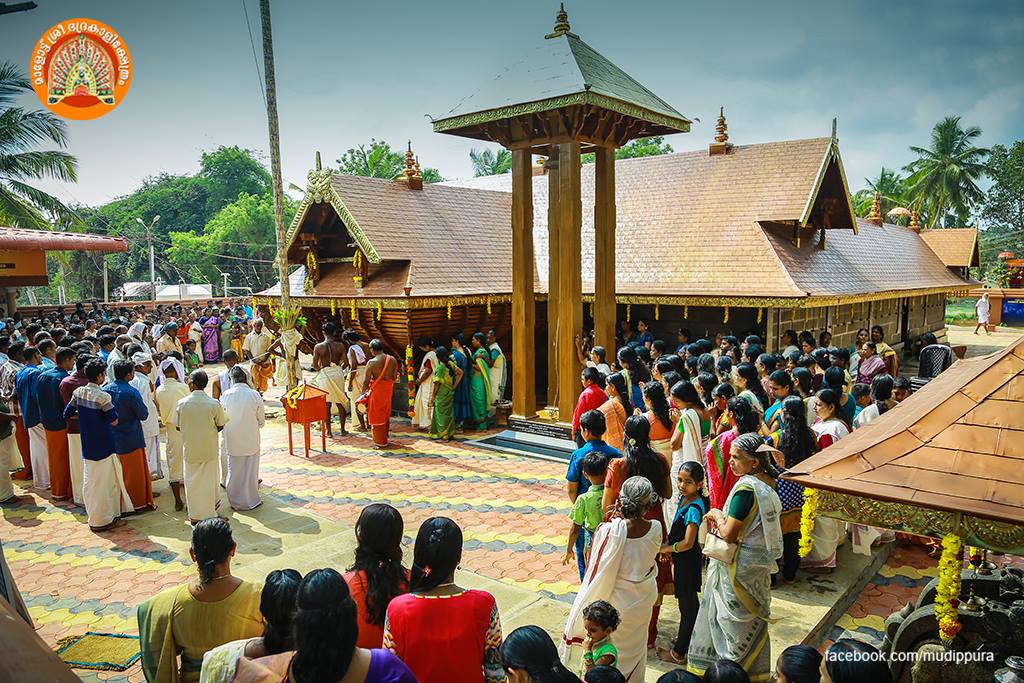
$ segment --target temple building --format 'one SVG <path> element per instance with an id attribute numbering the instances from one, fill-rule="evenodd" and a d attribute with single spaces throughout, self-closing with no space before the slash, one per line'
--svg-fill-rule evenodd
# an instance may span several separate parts
<path id="1" fill-rule="evenodd" d="M 291 295 L 307 316 L 306 340 L 316 342 L 327 319 L 381 340 L 399 357 L 422 335 L 447 345 L 447 332 L 495 329 L 512 366 L 513 414 L 531 418 L 538 406 L 571 407 L 580 388 L 573 336 L 593 329 L 612 357 L 617 321 L 646 319 L 655 337 L 674 343 L 678 328 L 688 328 L 694 337 L 757 332 L 774 351 L 784 330 L 831 331 L 834 345 L 850 346 L 859 328 L 881 325 L 891 346 L 908 349 L 924 331 L 943 336 L 945 299 L 974 285 L 946 264 L 916 228 L 884 223 L 877 201 L 869 219 L 855 218 L 835 130 L 826 137 L 752 144 L 731 142 L 724 111 L 720 113 L 714 140 L 703 150 L 615 161 L 613 150 L 633 138 L 689 131 L 690 121 L 572 34 L 563 12 L 534 55 L 433 122 L 435 131 L 494 141 L 513 150 L 511 174 L 424 185 L 410 145 L 404 174 L 395 181 L 349 176 L 318 168 L 310 172 L 306 195 L 288 232 L 288 262 L 299 265 L 290 278 Z M 264 307 L 275 301 L 277 286 L 255 297 Z M 596 163 L 581 163 L 581 153 L 594 152 Z"/>

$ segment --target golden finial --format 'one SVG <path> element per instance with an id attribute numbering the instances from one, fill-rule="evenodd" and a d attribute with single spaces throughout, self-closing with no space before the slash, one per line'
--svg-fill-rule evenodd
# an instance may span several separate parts
<path id="1" fill-rule="evenodd" d="M 920 231 L 919 217 L 919 213 L 917 207 L 916 207 L 911 210 L 911 213 L 909 227 L 910 228 L 916 231 Z"/>
<path id="2" fill-rule="evenodd" d="M 881 197 L 880 192 L 875 192 L 869 216 L 867 218 L 868 221 L 881 225 L 882 224 L 881 207 Z"/>
<path id="3" fill-rule="evenodd" d="M 405 155 L 405 167 L 404 174 L 407 178 L 411 178 L 417 175 L 414 167 L 415 161 L 415 157 L 411 147 L 411 141 L 410 139 Z"/>
<path id="4" fill-rule="evenodd" d="M 560 3 L 560 8 L 556 16 L 556 23 L 553 32 L 545 36 L 545 38 L 556 38 L 562 35 L 570 33 L 570 26 L 568 22 L 568 16 L 564 7 L 564 3 Z"/>
<path id="5" fill-rule="evenodd" d="M 720 144 L 728 143 L 727 123 L 724 114 L 724 106 L 720 108 L 720 113 L 717 120 L 715 141 Z"/>
<path id="6" fill-rule="evenodd" d="M 420 163 L 418 159 L 418 154 L 415 158 L 414 165 L 415 177 L 422 177 Z"/>

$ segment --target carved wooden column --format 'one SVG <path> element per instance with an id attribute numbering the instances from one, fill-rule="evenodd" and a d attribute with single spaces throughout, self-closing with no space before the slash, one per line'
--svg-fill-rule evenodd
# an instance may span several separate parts
<path id="1" fill-rule="evenodd" d="M 615 155 L 613 148 L 598 148 L 595 153 L 595 262 L 594 319 L 596 344 L 605 348 L 609 358 L 613 358 L 615 353 L 616 311 L 616 283 L 615 279 L 616 259 Z"/>
<path id="2" fill-rule="evenodd" d="M 535 324 L 533 212 L 531 153 L 528 149 L 517 149 L 512 151 L 512 264 L 513 270 L 512 293 L 512 361 L 513 399 L 512 412 L 516 417 L 526 418 L 533 417 L 536 412 L 534 328 Z"/>
<path id="3" fill-rule="evenodd" d="M 560 285 L 559 275 L 561 267 L 559 241 L 560 237 L 559 222 L 559 194 L 558 149 L 557 145 L 551 145 L 550 154 L 545 164 L 548 180 L 548 238 L 549 248 L 547 289 L 548 293 L 547 310 L 547 367 L 548 371 L 547 406 L 555 406 L 558 386 L 557 339 L 559 313 L 556 303 L 558 289 Z"/>
<path id="4" fill-rule="evenodd" d="M 565 142 L 557 145 L 559 154 L 558 182 L 559 192 L 558 204 L 559 262 L 557 298 L 555 305 L 558 312 L 558 323 L 556 336 L 555 361 L 558 367 L 558 404 L 560 421 L 567 422 L 571 419 L 581 387 L 579 375 L 581 370 L 576 354 L 575 337 L 582 333 L 581 236 L 582 211 L 580 173 L 580 142 Z"/>

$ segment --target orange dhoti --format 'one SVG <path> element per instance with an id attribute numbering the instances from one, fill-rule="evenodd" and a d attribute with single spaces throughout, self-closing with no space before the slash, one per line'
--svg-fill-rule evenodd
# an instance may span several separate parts
<path id="1" fill-rule="evenodd" d="M 138 448 L 128 453 L 118 454 L 122 467 L 124 483 L 136 511 L 147 509 L 156 509 L 152 488 L 152 481 L 145 450 L 144 448 Z"/>
<path id="2" fill-rule="evenodd" d="M 15 427 L 16 448 L 23 464 L 23 469 L 10 477 L 15 480 L 32 480 L 32 474 L 28 431 L 24 424 L 23 418 L 18 416 Z"/>
<path id="3" fill-rule="evenodd" d="M 372 383 L 367 408 L 368 421 L 372 429 L 373 443 L 378 446 L 386 446 L 388 441 L 392 401 L 392 393 L 393 381 L 379 378 Z"/>
<path id="4" fill-rule="evenodd" d="M 255 386 L 254 387 L 260 394 L 264 393 L 268 388 L 270 379 L 274 376 L 275 370 L 275 365 L 273 360 L 269 360 L 267 363 L 262 365 L 254 362 L 251 365 L 251 375 Z"/>
<path id="5" fill-rule="evenodd" d="M 71 494 L 71 477 L 69 455 L 69 449 L 66 429 L 52 431 L 45 429 L 45 435 L 47 447 L 47 457 L 49 465 L 51 488 L 51 494 L 54 500 L 67 499 Z"/>

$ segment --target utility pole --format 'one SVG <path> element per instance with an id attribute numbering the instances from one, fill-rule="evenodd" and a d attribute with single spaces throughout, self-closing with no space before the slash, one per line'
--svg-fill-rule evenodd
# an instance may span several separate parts
<path id="1" fill-rule="evenodd" d="M 151 292 L 152 300 L 156 301 L 155 274 L 155 255 L 153 241 L 153 230 L 160 219 L 160 215 L 156 215 L 148 226 L 142 219 L 137 217 L 136 220 L 145 230 L 149 248 L 149 255 L 150 277 Z"/>
<path id="2" fill-rule="evenodd" d="M 104 303 L 109 303 L 109 283 L 108 262 L 106 256 L 102 255 L 103 267 L 103 299 Z"/>
<path id="3" fill-rule="evenodd" d="M 224 293 L 223 295 L 225 299 L 229 298 L 228 282 L 229 274 L 225 272 L 222 272 L 221 275 L 223 279 L 223 285 Z"/>
<path id="4" fill-rule="evenodd" d="M 287 248 L 284 224 L 283 191 L 281 167 L 279 133 L 270 8 L 270 0 L 260 0 L 264 63 L 264 69 L 269 136 L 270 156 L 274 200 L 278 274 L 280 285 L 280 308 L 283 314 L 287 314 L 290 308 L 290 285 L 288 275 Z M 289 389 L 296 385 L 291 359 L 285 358 L 287 372 L 287 385 Z"/>

